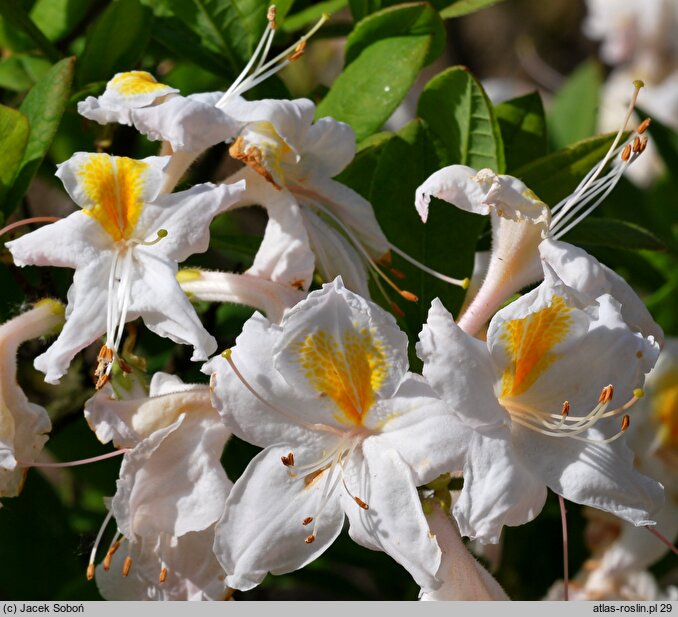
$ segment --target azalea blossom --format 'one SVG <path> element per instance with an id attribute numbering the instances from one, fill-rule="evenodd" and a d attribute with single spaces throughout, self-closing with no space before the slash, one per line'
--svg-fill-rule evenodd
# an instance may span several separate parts
<path id="1" fill-rule="evenodd" d="M 623 305 L 608 292 L 600 289 L 580 262 L 562 264 L 563 276 L 559 276 L 544 258 L 544 282 L 497 313 L 490 322 L 486 342 L 477 341 L 460 328 L 439 301 L 434 300 L 416 350 L 424 362 L 424 375 L 451 409 L 475 429 L 463 469 L 464 487 L 453 511 L 462 534 L 486 542 L 497 542 L 503 525 L 520 525 L 534 518 L 543 508 L 547 487 L 568 500 L 609 511 L 636 525 L 654 524 L 652 516 L 662 504 L 662 486 L 633 469 L 633 454 L 621 438 L 631 420 L 627 412 L 642 394 L 644 375 L 653 367 L 660 348 L 653 335 L 645 335 L 628 325 L 636 313 L 625 314 Z M 594 360 L 595 370 L 585 369 Z"/>
<path id="2" fill-rule="evenodd" d="M 136 552 L 145 564 L 157 564 L 155 572 L 141 571 L 140 578 L 164 582 L 173 562 L 180 564 L 185 575 L 190 573 L 184 568 L 197 560 L 193 547 L 205 545 L 204 534 L 181 541 L 185 535 L 210 529 L 221 515 L 225 499 L 231 487 L 220 461 L 229 433 L 211 404 L 209 388 L 205 385 L 183 384 L 178 377 L 157 372 L 152 378 L 149 397 L 113 398 L 113 388 L 109 383 L 85 404 L 85 417 L 101 442 L 112 441 L 117 447 L 126 449 L 120 471 L 116 492 L 110 503 L 110 511 L 91 554 L 89 576 L 93 575 L 98 544 L 109 517 L 114 516 L 121 538 L 116 535 L 108 559 L 121 542 L 126 543 L 124 569 L 129 572 Z M 190 554 L 182 555 L 180 549 L 185 544 Z M 100 585 L 109 586 L 108 582 L 100 580 Z M 209 567 L 209 573 L 214 573 L 215 568 Z"/>
<path id="3" fill-rule="evenodd" d="M 49 349 L 35 360 L 35 368 L 44 372 L 46 382 L 57 383 L 76 353 L 106 333 L 106 341 L 101 350 L 96 374 L 99 388 L 107 380 L 123 335 L 125 323 L 141 316 L 149 329 L 176 342 L 194 346 L 193 360 L 205 360 L 216 348 L 216 340 L 205 330 L 175 278 L 178 263 L 194 253 L 207 251 L 209 240 L 209 224 L 216 215 L 228 208 L 243 190 L 243 185 L 228 186 L 205 183 L 175 194 L 160 194 L 169 157 L 150 157 L 138 160 L 104 154 L 77 153 L 58 167 L 57 174 L 71 197 L 81 209 L 63 219 L 6 243 L 17 265 L 51 265 L 76 269 L 69 293 L 65 327 Z"/>
<path id="4" fill-rule="evenodd" d="M 47 298 L 37 303 L 30 309 L 0 326 L 0 420 L 0 497 L 13 497 L 19 494 L 23 485 L 28 466 L 36 460 L 48 438 L 47 434 L 51 428 L 49 416 L 44 408 L 29 401 L 16 379 L 17 359 L 17 350 L 23 342 L 57 332 L 64 322 L 64 308 L 61 303 Z"/>
<path id="5" fill-rule="evenodd" d="M 268 571 L 277 575 L 299 569 L 319 556 L 335 540 L 348 516 L 350 537 L 363 546 L 384 551 L 404 566 L 425 591 L 437 589 L 441 553 L 423 514 L 416 487 L 461 464 L 468 432 L 451 416 L 422 378 L 407 371 L 407 340 L 390 314 L 345 288 L 339 278 L 309 296 L 285 314 L 279 326 L 256 314 L 246 323 L 235 347 L 210 361 L 203 370 L 211 375 L 212 398 L 228 427 L 239 437 L 263 448 L 234 485 L 216 529 L 215 554 L 228 574 L 227 585 L 245 591 L 260 583 Z"/>
<path id="6" fill-rule="evenodd" d="M 474 335 L 499 307 L 512 295 L 524 287 L 541 280 L 542 270 L 538 248 L 544 239 L 558 240 L 592 212 L 610 193 L 628 167 L 645 149 L 647 139 L 640 137 L 648 125 L 644 123 L 624 144 L 618 146 L 620 132 L 606 156 L 589 171 L 572 194 L 550 208 L 520 180 L 508 175 L 499 175 L 489 169 L 476 170 L 462 165 L 447 166 L 430 176 L 416 191 L 415 205 L 423 221 L 426 221 L 431 197 L 438 197 L 466 211 L 492 216 L 492 250 L 485 279 L 477 294 L 460 319 L 459 326 Z M 631 113 L 637 93 L 642 84 L 636 85 L 634 99 L 628 111 L 626 121 Z M 611 167 L 603 173 L 608 160 L 613 160 Z M 609 270 L 611 277 L 617 277 Z"/>

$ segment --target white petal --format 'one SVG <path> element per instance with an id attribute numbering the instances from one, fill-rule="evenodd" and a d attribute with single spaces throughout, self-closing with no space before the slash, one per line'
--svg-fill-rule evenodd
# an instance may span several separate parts
<path id="1" fill-rule="evenodd" d="M 350 125 L 336 120 L 330 117 L 324 117 L 315 122 L 309 129 L 304 140 L 302 158 L 300 162 L 300 174 L 322 178 L 331 178 L 340 173 L 354 158 L 356 149 L 355 133 Z"/>
<path id="2" fill-rule="evenodd" d="M 453 165 L 444 168 L 434 173 L 421 185 L 416 189 L 415 205 L 422 221 L 426 222 L 431 197 L 436 197 L 453 204 L 462 209 L 470 212 L 487 215 L 490 211 L 490 207 L 484 202 L 486 193 L 473 179 L 478 171 L 469 167 L 461 165 Z"/>
<path id="3" fill-rule="evenodd" d="M 530 471 L 515 454 L 509 430 L 504 427 L 492 429 L 478 429 L 471 440 L 464 473 L 464 486 L 453 511 L 462 535 L 488 543 L 498 543 L 503 525 L 516 526 L 529 522 L 537 516 L 543 507 L 547 493 L 545 484 L 535 476 Z"/>
<path id="4" fill-rule="evenodd" d="M 218 143 L 229 141 L 237 135 L 240 124 L 224 112 L 200 97 L 192 95 L 187 97 L 171 97 L 159 105 L 133 110 L 130 114 L 131 121 L 137 129 L 151 140 L 169 142 L 174 151 L 202 151 Z"/>
<path id="5" fill-rule="evenodd" d="M 620 439 L 608 444 L 585 442 L 567 438 L 557 439 L 515 426 L 513 432 L 516 451 L 525 465 L 555 492 L 566 499 L 610 512 L 637 525 L 653 524 L 652 515 L 663 503 L 663 490 L 660 484 L 633 469 L 633 453 Z M 592 428 L 584 435 L 591 440 L 599 440 L 610 436 Z"/>
<path id="6" fill-rule="evenodd" d="M 328 472 L 324 472 L 307 485 L 302 477 L 289 477 L 287 470 L 281 463 L 280 457 L 287 454 L 288 449 L 282 445 L 266 449 L 254 458 L 231 491 L 223 516 L 217 525 L 214 549 L 218 559 L 228 574 L 226 582 L 231 587 L 245 591 L 259 584 L 268 572 L 281 574 L 297 570 L 318 557 L 333 542 L 340 532 L 344 521 L 344 513 L 336 491 L 329 497 L 320 517 L 315 539 L 311 544 L 304 541 L 312 533 L 313 523 L 304 527 L 301 522 L 317 513 Z"/>
<path id="7" fill-rule="evenodd" d="M 209 225 L 214 217 L 234 204 L 245 187 L 243 183 L 228 185 L 217 185 L 206 183 L 195 186 L 188 190 L 168 195 L 162 195 L 153 203 L 146 204 L 139 218 L 135 232 L 135 237 L 140 240 L 153 241 L 161 228 L 167 231 L 167 235 L 158 243 L 150 247 L 138 246 L 137 250 L 146 251 L 150 254 L 163 256 L 177 262 L 182 262 L 192 254 L 205 252 L 209 246 Z"/>
<path id="8" fill-rule="evenodd" d="M 419 375 L 408 374 L 392 398 L 378 401 L 368 415 L 366 424 L 370 428 L 379 430 L 381 434 L 374 435 L 370 441 L 382 448 L 395 450 L 400 457 L 410 468 L 416 485 L 420 486 L 429 482 L 444 473 L 463 469 L 466 452 L 472 431 L 439 399 L 429 385 Z M 377 425 L 374 420 L 381 420 Z"/>
<path id="9" fill-rule="evenodd" d="M 205 529 L 215 522 L 222 513 L 225 499 L 231 485 L 221 465 L 220 459 L 229 433 L 214 411 L 184 413 L 173 425 L 156 431 L 130 452 L 125 454 L 112 507 L 119 528 L 128 539 L 138 536 L 155 537 L 163 533 L 175 536 Z"/>
<path id="10" fill-rule="evenodd" d="M 360 486 L 355 486 L 348 480 L 348 487 L 370 507 L 366 510 L 360 507 L 346 494 L 342 493 L 344 507 L 350 523 L 349 534 L 356 542 L 369 548 L 377 548 L 385 552 L 408 570 L 418 584 L 427 591 L 435 589 L 441 584 L 435 576 L 441 561 L 441 552 L 427 524 L 411 470 L 394 450 L 384 449 L 368 437 L 363 443 L 364 462 L 357 451 L 351 461 L 351 466 L 356 468 L 355 479 L 360 481 Z"/>
<path id="11" fill-rule="evenodd" d="M 392 315 L 374 304 L 346 289 L 339 278 L 332 283 L 325 284 L 321 290 L 312 292 L 306 299 L 288 311 L 282 323 L 283 331 L 273 350 L 274 364 L 288 383 L 299 393 L 315 401 L 313 415 L 308 417 L 309 422 L 321 418 L 327 423 L 332 417 L 340 427 L 360 425 L 368 418 L 370 405 L 377 399 L 391 397 L 407 371 L 407 337 L 399 329 Z"/>
<path id="12" fill-rule="evenodd" d="M 494 391 L 497 374 L 486 344 L 468 335 L 457 326 L 452 316 L 437 298 L 433 300 L 426 323 L 423 327 L 417 347 L 417 353 L 424 363 L 423 374 L 436 391 L 456 414 L 461 415 L 469 426 L 478 426 L 502 422 L 507 419 L 505 410 L 498 404 Z"/>
<path id="13" fill-rule="evenodd" d="M 194 349 L 191 360 L 206 360 L 217 348 L 216 340 L 204 329 L 193 307 L 176 280 L 177 266 L 173 263 L 151 253 L 158 245 L 151 247 L 135 247 L 134 271 L 131 292 L 128 321 L 140 315 L 149 329 L 161 336 L 168 338 L 177 343 L 192 345 Z"/>

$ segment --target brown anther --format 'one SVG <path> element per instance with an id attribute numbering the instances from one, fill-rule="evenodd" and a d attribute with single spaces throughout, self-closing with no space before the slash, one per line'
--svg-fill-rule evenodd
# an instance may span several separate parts
<path id="1" fill-rule="evenodd" d="M 121 369 L 124 373 L 128 374 L 132 373 L 132 367 L 126 362 L 121 358 L 119 357 L 118 361 Z"/>
<path id="2" fill-rule="evenodd" d="M 309 524 L 313 521 L 313 517 L 307 517 L 303 520 L 302 524 L 303 526 L 307 526 Z"/>
<path id="3" fill-rule="evenodd" d="M 392 312 L 396 315 L 396 316 L 401 318 L 405 316 L 404 312 L 398 305 L 393 302 L 390 303 L 390 304 Z"/>
<path id="4" fill-rule="evenodd" d="M 623 416 L 621 427 L 621 431 L 623 432 L 627 430 L 629 428 L 630 424 L 630 416 L 627 414 Z"/>
<path id="5" fill-rule="evenodd" d="M 292 452 L 289 452 L 289 454 L 281 457 L 281 460 L 284 466 L 289 467 L 294 466 L 294 456 Z"/>
<path id="6" fill-rule="evenodd" d="M 401 280 L 405 279 L 406 277 L 405 273 L 395 268 L 391 267 L 389 269 L 392 274 L 397 278 Z"/>
<path id="7" fill-rule="evenodd" d="M 162 567 L 159 577 L 159 583 L 162 584 L 166 582 L 168 571 L 166 567 Z"/>
<path id="8" fill-rule="evenodd" d="M 311 534 L 305 538 L 305 543 L 310 544 L 314 542 L 316 538 L 315 535 Z"/>
<path id="9" fill-rule="evenodd" d="M 412 302 L 418 302 L 419 298 L 414 294 L 406 290 L 400 290 L 400 295 L 405 299 Z"/>
<path id="10" fill-rule="evenodd" d="M 94 563 L 89 563 L 87 569 L 86 576 L 88 581 L 89 581 L 93 580 L 95 573 L 95 567 Z"/>
<path id="11" fill-rule="evenodd" d="M 624 148 L 621 155 L 621 159 L 626 162 L 630 159 L 631 153 L 631 144 L 627 144 Z"/>
<path id="12" fill-rule="evenodd" d="M 640 124 L 637 130 L 637 134 L 642 134 L 647 130 L 651 123 L 651 119 L 648 117 Z"/>
<path id="13" fill-rule="evenodd" d="M 301 41 L 295 48 L 292 54 L 287 57 L 288 62 L 294 62 L 304 54 L 306 45 L 306 41 Z"/>
<path id="14" fill-rule="evenodd" d="M 648 143 L 648 139 L 649 138 L 645 137 L 641 140 L 640 154 L 641 153 L 646 149 Z"/>
<path id="15" fill-rule="evenodd" d="M 599 399 L 599 403 L 605 404 L 609 403 L 612 398 L 614 390 L 613 386 L 610 384 L 602 389 Z"/>
<path id="16" fill-rule="evenodd" d="M 565 417 L 568 416 L 570 409 L 570 405 L 569 401 L 565 400 L 562 406 L 561 415 L 561 416 Z"/>
<path id="17" fill-rule="evenodd" d="M 109 380 L 110 379 L 108 375 L 104 373 L 104 374 L 100 375 L 97 380 L 95 384 L 95 388 L 96 390 L 100 390 Z"/>
<path id="18" fill-rule="evenodd" d="M 277 10 L 275 5 L 271 5 L 268 9 L 267 14 L 267 20 L 269 23 L 272 29 L 275 29 L 277 25 L 276 24 L 276 14 Z"/>
<path id="19" fill-rule="evenodd" d="M 132 560 L 129 556 L 125 558 L 122 569 L 122 574 L 123 578 L 128 576 L 131 569 L 132 564 Z"/>
<path id="20" fill-rule="evenodd" d="M 354 501 L 363 509 L 368 511 L 369 507 L 367 503 L 366 503 L 358 497 L 354 497 Z"/>
<path id="21" fill-rule="evenodd" d="M 114 353 L 112 349 L 105 344 L 100 348 L 97 359 L 97 366 L 93 375 L 97 378 L 95 386 L 97 390 L 101 389 L 109 380 L 108 371 L 109 366 L 112 364 L 114 357 Z"/>
<path id="22" fill-rule="evenodd" d="M 641 150 L 641 141 L 640 137 L 636 136 L 633 141 L 633 152 L 638 154 Z"/>

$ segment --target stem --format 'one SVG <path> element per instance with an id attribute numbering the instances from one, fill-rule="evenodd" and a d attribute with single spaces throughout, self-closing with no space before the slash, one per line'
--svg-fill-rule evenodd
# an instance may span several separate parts
<path id="1" fill-rule="evenodd" d="M 560 495 L 558 495 L 561 515 L 562 528 L 563 550 L 564 572 L 564 600 L 569 601 L 569 576 L 568 553 L 568 546 L 567 523 L 566 511 L 564 498 Z"/>

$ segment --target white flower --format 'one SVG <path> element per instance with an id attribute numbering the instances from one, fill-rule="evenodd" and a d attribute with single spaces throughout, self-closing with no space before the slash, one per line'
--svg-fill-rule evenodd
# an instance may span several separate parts
<path id="1" fill-rule="evenodd" d="M 30 402 L 16 380 L 17 357 L 17 349 L 24 341 L 54 333 L 64 323 L 64 307 L 57 301 L 48 299 L 39 302 L 32 308 L 0 326 L 0 430 L 0 497 L 15 496 L 21 491 L 28 465 L 34 462 L 48 438 L 47 434 L 51 428 L 51 422 L 44 408 Z"/>
<path id="2" fill-rule="evenodd" d="M 153 377 L 149 397 L 116 400 L 112 396 L 112 389 L 109 384 L 85 404 L 85 416 L 100 440 L 105 443 L 112 440 L 117 447 L 130 449 L 124 455 L 116 492 L 110 503 L 110 511 L 128 546 L 126 551 L 131 561 L 134 550 L 152 562 L 159 559 L 160 565 L 152 575 L 157 579 L 163 570 L 169 571 L 169 553 L 181 562 L 183 558 L 175 554 L 178 539 L 192 532 L 202 532 L 212 526 L 221 515 L 225 499 L 231 487 L 220 461 L 229 433 L 210 401 L 210 392 L 208 386 L 184 384 L 177 377 L 157 372 Z M 98 548 L 95 543 L 91 558 L 92 565 Z M 169 551 L 168 557 L 163 553 L 163 546 Z"/>
<path id="3" fill-rule="evenodd" d="M 426 591 L 436 588 L 441 554 L 424 518 L 416 487 L 461 464 L 467 434 L 421 377 L 407 372 L 407 340 L 391 315 L 351 292 L 337 278 L 287 312 L 278 327 L 257 314 L 247 322 L 232 351 L 210 361 L 203 370 L 212 374 L 213 400 L 232 432 L 263 449 L 235 484 L 216 532 L 215 552 L 228 574 L 227 585 L 244 591 L 260 583 L 268 571 L 278 574 L 297 570 L 320 555 L 338 535 L 348 515 L 350 537 L 365 547 L 386 552 L 404 566 Z"/>
<path id="4" fill-rule="evenodd" d="M 506 175 L 498 175 L 489 169 L 476 170 L 462 165 L 452 165 L 435 172 L 416 191 L 415 205 L 423 221 L 426 221 L 431 197 L 438 197 L 466 211 L 492 216 L 492 251 L 485 280 L 459 321 L 459 326 L 471 334 L 477 333 L 499 307 L 512 295 L 525 287 L 542 279 L 539 248 L 544 239 L 558 240 L 597 207 L 612 190 L 628 167 L 644 150 L 647 140 L 636 135 L 617 148 L 616 139 L 607 155 L 589 171 L 572 194 L 550 209 L 519 179 Z M 615 159 L 610 169 L 602 173 L 609 159 Z M 633 103 L 641 85 L 637 83 Z M 644 132 L 644 126 L 639 128 L 639 132 Z M 627 116 L 631 114 L 632 104 Z"/>
<path id="5" fill-rule="evenodd" d="M 99 386 L 105 383 L 118 350 L 126 322 L 141 316 L 149 329 L 178 343 L 194 346 L 193 360 L 204 360 L 217 348 L 214 338 L 206 332 L 175 278 L 178 263 L 194 253 L 206 251 L 209 241 L 209 225 L 214 216 L 229 207 L 243 189 L 242 185 L 233 186 L 202 184 L 185 191 L 169 195 L 159 195 L 169 157 L 154 157 L 138 160 L 101 154 L 77 153 L 58 167 L 57 174 L 71 197 L 82 208 L 63 219 L 6 244 L 17 265 L 48 265 L 75 268 L 73 283 L 69 291 L 65 326 L 55 343 L 34 361 L 36 368 L 46 374 L 45 380 L 55 384 L 65 372 L 75 354 L 105 333 L 106 342 L 100 355 Z"/>
<path id="6" fill-rule="evenodd" d="M 463 534 L 487 542 L 497 542 L 503 525 L 520 525 L 534 518 L 543 506 L 547 486 L 566 499 L 606 510 L 638 525 L 652 524 L 651 515 L 661 506 L 662 486 L 633 470 L 633 452 L 619 439 L 628 426 L 630 417 L 619 418 L 640 396 L 645 373 L 653 366 L 659 351 L 659 343 L 628 326 L 622 305 L 609 293 L 594 286 L 584 269 L 579 269 L 580 281 L 562 280 L 544 260 L 544 283 L 497 313 L 490 323 L 486 343 L 472 338 L 460 328 L 438 300 L 433 303 L 416 351 L 424 361 L 424 375 L 447 404 L 475 429 L 464 467 L 464 488 L 453 512 Z"/>

